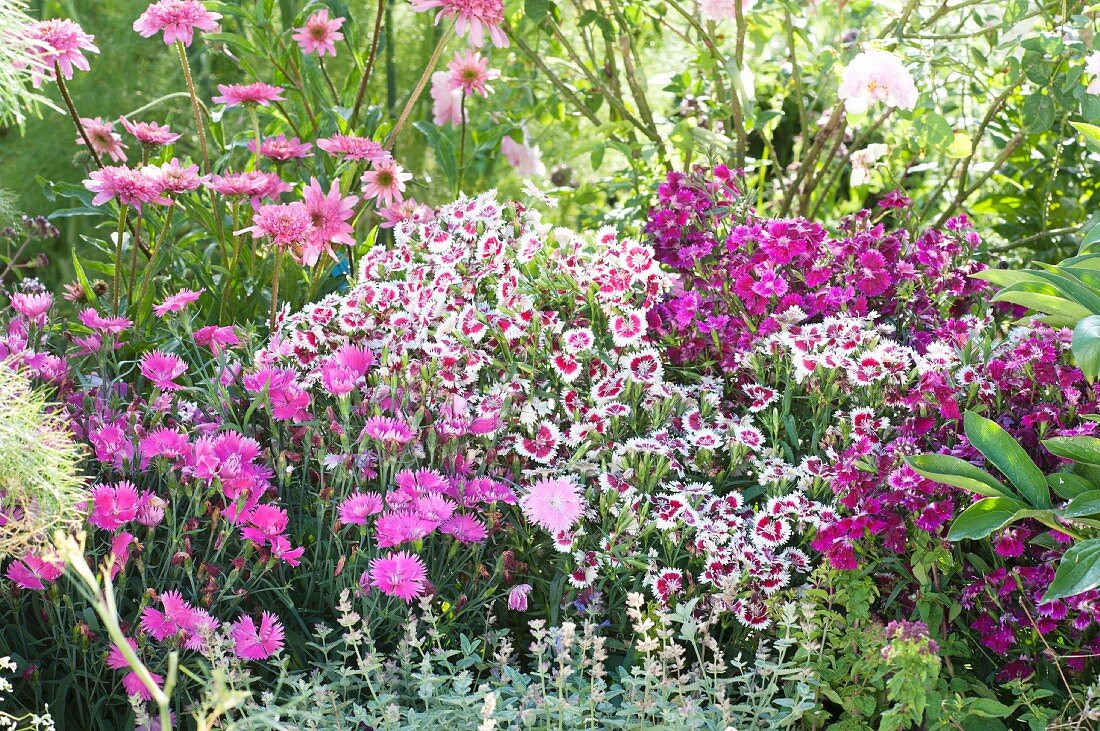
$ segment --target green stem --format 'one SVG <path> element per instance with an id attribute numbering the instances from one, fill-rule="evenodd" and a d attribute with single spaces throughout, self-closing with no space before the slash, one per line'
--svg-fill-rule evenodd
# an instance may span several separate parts
<path id="1" fill-rule="evenodd" d="M 455 194 L 457 198 L 460 193 L 464 176 L 467 122 L 466 106 L 467 100 L 467 92 L 463 88 L 461 103 L 461 122 L 460 149 Z"/>
<path id="2" fill-rule="evenodd" d="M 169 206 L 162 230 L 160 234 L 155 241 L 150 256 L 148 265 L 143 275 L 136 302 L 139 308 L 143 301 L 150 282 L 153 269 L 155 265 L 156 259 L 161 246 L 166 237 L 171 225 L 172 219 L 176 205 Z"/>
<path id="3" fill-rule="evenodd" d="M 275 329 L 277 309 L 282 252 L 277 247 L 275 250 L 274 269 L 271 290 L 271 301 L 269 330 L 273 333 Z"/>
<path id="4" fill-rule="evenodd" d="M 253 161 L 253 169 L 259 169 L 260 165 L 260 151 L 262 144 L 262 140 L 257 111 L 253 105 L 249 105 L 248 110 L 250 115 L 253 134 L 256 145 Z"/>
<path id="5" fill-rule="evenodd" d="M 93 147 L 69 93 L 60 69 L 56 61 L 54 65 L 55 75 L 59 90 L 71 117 L 79 133 L 98 168 L 103 168 L 103 163 L 98 153 Z"/>
<path id="6" fill-rule="evenodd" d="M 386 0 L 378 0 L 370 50 L 366 67 L 362 75 L 351 115 L 349 119 L 349 125 L 353 131 L 363 102 L 376 59 L 382 24 L 385 12 Z"/>
<path id="7" fill-rule="evenodd" d="M 202 117 L 198 100 L 185 47 L 181 41 L 177 40 L 176 46 L 183 71 L 188 92 L 191 98 L 193 114 L 195 119 L 196 129 L 200 144 L 205 173 L 211 173 L 211 167 Z"/>
<path id="8" fill-rule="evenodd" d="M 118 224 L 116 235 L 112 295 L 114 314 L 118 317 L 120 310 L 121 269 L 122 257 L 122 243 L 126 227 L 128 207 L 126 204 L 120 204 Z"/>
<path id="9" fill-rule="evenodd" d="M 397 122 L 386 139 L 385 149 L 392 150 L 397 137 L 403 128 L 416 102 L 421 95 L 432 73 L 435 68 L 444 49 L 454 32 L 453 25 L 442 35 L 434 50 L 432 55 L 413 91 L 402 110 Z"/>
<path id="10" fill-rule="evenodd" d="M 318 54 L 318 63 L 323 76 L 332 94 L 335 104 L 339 104 L 339 95 L 324 63 L 323 58 Z"/>

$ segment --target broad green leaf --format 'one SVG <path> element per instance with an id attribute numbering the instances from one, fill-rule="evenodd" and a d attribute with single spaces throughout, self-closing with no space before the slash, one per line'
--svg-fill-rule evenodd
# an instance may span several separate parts
<path id="1" fill-rule="evenodd" d="M 1075 543 L 1063 556 L 1053 581 L 1040 601 L 1047 602 L 1073 596 L 1100 586 L 1100 539 L 1090 539 Z"/>
<path id="2" fill-rule="evenodd" d="M 1095 490 L 1094 485 L 1086 479 L 1076 474 L 1065 472 L 1047 475 L 1047 482 L 1051 489 L 1062 499 L 1071 500 L 1079 495 Z"/>
<path id="3" fill-rule="evenodd" d="M 1042 441 L 1045 448 L 1056 456 L 1075 461 L 1083 464 L 1100 466 L 1100 439 L 1089 436 L 1074 436 L 1070 437 L 1053 437 Z"/>
<path id="4" fill-rule="evenodd" d="M 1063 517 L 1074 518 L 1100 514 L 1100 490 L 1092 490 L 1079 495 L 1073 499 L 1062 509 L 1057 513 Z"/>
<path id="5" fill-rule="evenodd" d="M 1094 314 L 1087 309 L 1056 294 L 1039 293 L 1022 289 L 1020 285 L 1028 283 L 1021 283 L 1007 287 L 996 294 L 991 300 L 996 301 L 1003 301 L 1017 304 L 1042 313 L 1056 316 L 1061 320 L 1075 324 L 1081 319 Z"/>
<path id="6" fill-rule="evenodd" d="M 1100 149 L 1100 127 L 1091 124 L 1080 122 L 1069 122 L 1085 139 L 1087 145 L 1094 150 Z"/>
<path id="7" fill-rule="evenodd" d="M 1025 99 L 1022 108 L 1022 115 L 1026 131 L 1032 134 L 1042 133 L 1051 128 L 1057 116 L 1056 106 L 1052 97 L 1037 91 Z"/>
<path id="8" fill-rule="evenodd" d="M 979 500 L 962 512 L 951 525 L 948 534 L 948 540 L 956 541 L 964 539 L 981 539 L 1010 523 L 1022 511 L 1027 508 L 1024 504 L 1014 499 L 1001 497 L 989 497 Z"/>
<path id="9" fill-rule="evenodd" d="M 537 24 L 542 22 L 546 16 L 549 10 L 550 4 L 549 0 L 525 0 L 524 5 L 525 14 L 531 21 Z"/>
<path id="10" fill-rule="evenodd" d="M 998 286 L 1004 287 L 1023 282 L 1035 282 L 1040 283 L 1043 281 L 1037 276 L 1027 271 L 1010 269 L 996 269 L 990 268 L 971 274 L 971 278 L 987 281 Z"/>
<path id="11" fill-rule="evenodd" d="M 450 188 L 456 187 L 458 178 L 458 163 L 454 145 L 449 136 L 444 133 L 440 128 L 427 122 L 416 122 L 413 126 L 424 135 L 433 151 L 437 162 L 447 181 Z"/>
<path id="12" fill-rule="evenodd" d="M 994 422 L 973 412 L 965 412 L 964 417 L 964 427 L 966 435 L 974 446 L 1007 477 L 1009 481 L 1032 506 L 1046 508 L 1051 506 L 1049 492 L 1044 474 L 1023 449 L 1005 430 Z"/>
<path id="13" fill-rule="evenodd" d="M 1037 276 L 1050 283 L 1062 295 L 1071 301 L 1087 309 L 1092 313 L 1100 313 L 1100 295 L 1086 286 L 1075 277 L 1069 271 L 1046 265 L 1042 265 L 1043 269 L 1030 270 Z"/>
<path id="14" fill-rule="evenodd" d="M 906 462 L 919 474 L 925 478 L 964 489 L 988 497 L 1004 497 L 1014 499 L 1019 497 L 1008 487 L 982 469 L 964 460 L 947 455 L 927 454 L 907 458 Z"/>
<path id="15" fill-rule="evenodd" d="M 1090 383 L 1095 380 L 1100 371 L 1100 315 L 1093 315 L 1081 320 L 1074 329 L 1072 340 L 1072 351 L 1077 364 Z"/>

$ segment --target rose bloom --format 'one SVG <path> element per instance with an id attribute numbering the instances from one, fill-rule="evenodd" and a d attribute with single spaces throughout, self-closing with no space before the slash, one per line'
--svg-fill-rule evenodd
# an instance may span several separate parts
<path id="1" fill-rule="evenodd" d="M 193 40 L 193 33 L 196 29 L 208 32 L 216 32 L 219 28 L 217 21 L 222 15 L 207 10 L 200 0 L 159 0 L 148 6 L 144 13 L 134 22 L 132 29 L 144 37 L 150 37 L 161 31 L 164 32 L 164 43 L 170 45 L 180 40 L 184 46 L 190 46 Z"/>
<path id="2" fill-rule="evenodd" d="M 329 55 L 335 58 L 336 54 L 335 43 L 344 39 L 343 35 L 339 30 L 346 20 L 342 17 L 329 18 L 328 9 L 324 8 L 310 15 L 304 27 L 296 29 L 292 37 L 299 45 L 304 54 L 310 54 L 315 53 L 319 56 Z"/>
<path id="3" fill-rule="evenodd" d="M 229 85 L 221 84 L 217 86 L 220 93 L 211 100 L 216 103 L 231 107 L 239 105 L 252 104 L 260 106 L 269 106 L 272 102 L 285 101 L 281 94 L 284 88 L 260 82 L 256 82 L 249 84 L 233 84 Z"/>
<path id="4" fill-rule="evenodd" d="M 74 68 L 87 72 L 91 67 L 81 51 L 100 52 L 93 42 L 94 36 L 85 33 L 79 24 L 69 19 L 51 19 L 32 23 L 26 30 L 26 37 L 34 46 L 30 53 L 32 60 L 31 64 L 26 64 L 22 61 L 16 61 L 16 68 L 20 69 L 30 65 L 31 73 L 31 81 L 34 88 L 40 88 L 44 80 L 52 80 L 55 75 L 55 64 L 60 70 L 64 79 L 72 79 Z"/>
<path id="5" fill-rule="evenodd" d="M 912 76 L 896 55 L 883 51 L 872 50 L 858 54 L 843 71 L 841 84 L 838 90 L 838 97 L 844 101 L 846 110 L 856 115 L 867 110 L 872 102 L 878 101 L 889 107 L 908 109 L 914 108 L 918 95 Z"/>

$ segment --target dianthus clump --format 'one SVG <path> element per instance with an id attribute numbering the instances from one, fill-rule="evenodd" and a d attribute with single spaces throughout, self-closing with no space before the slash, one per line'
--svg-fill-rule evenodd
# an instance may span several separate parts
<path id="1" fill-rule="evenodd" d="M 83 522 L 88 495 L 84 479 L 79 472 L 81 450 L 59 416 L 51 413 L 43 395 L 33 389 L 25 376 L 0 363 L 0 467 L 0 557 L 19 556 L 47 541 L 54 530 L 77 530 Z"/>

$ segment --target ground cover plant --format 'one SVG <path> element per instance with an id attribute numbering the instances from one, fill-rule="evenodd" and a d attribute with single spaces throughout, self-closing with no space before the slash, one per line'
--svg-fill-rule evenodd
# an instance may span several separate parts
<path id="1" fill-rule="evenodd" d="M 0 11 L 0 156 L 0 288 L 0 726 L 21 729 L 415 729 L 438 723 L 460 728 L 1088 729 L 1100 720 L 1100 407 L 1096 388 L 1100 294 L 1092 203 L 1100 127 L 1096 9 L 1083 3 L 568 0 L 275 1 L 156 0 L 150 3 L 14 3 Z"/>

